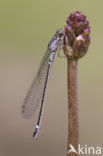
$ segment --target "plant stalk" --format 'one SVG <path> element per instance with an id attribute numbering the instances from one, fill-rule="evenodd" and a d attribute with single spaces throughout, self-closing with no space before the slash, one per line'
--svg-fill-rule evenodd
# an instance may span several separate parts
<path id="1" fill-rule="evenodd" d="M 68 137 L 67 152 L 67 156 L 78 156 L 78 154 L 74 152 L 70 152 L 71 149 L 70 144 L 74 147 L 76 151 L 78 151 L 79 135 L 79 128 L 78 111 L 78 97 L 77 80 L 77 71 L 78 61 L 74 61 L 67 59 L 67 65 L 68 63 L 67 72 L 68 90 Z"/>

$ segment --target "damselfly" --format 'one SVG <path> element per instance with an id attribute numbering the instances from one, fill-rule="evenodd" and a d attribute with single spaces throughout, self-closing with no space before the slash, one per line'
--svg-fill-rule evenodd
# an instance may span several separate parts
<path id="1" fill-rule="evenodd" d="M 23 104 L 22 108 L 22 112 L 25 117 L 28 117 L 32 115 L 35 111 L 38 105 L 41 104 L 38 120 L 36 127 L 32 136 L 36 138 L 38 133 L 39 133 L 40 126 L 42 115 L 44 103 L 45 93 L 47 85 L 48 79 L 48 75 L 49 77 L 51 67 L 53 62 L 56 51 L 62 47 L 62 38 L 64 35 L 64 33 L 62 29 L 58 29 L 56 33 L 53 37 L 48 44 L 48 46 L 45 54 L 43 58 L 42 59 L 39 69 L 35 78 L 28 92 Z"/>

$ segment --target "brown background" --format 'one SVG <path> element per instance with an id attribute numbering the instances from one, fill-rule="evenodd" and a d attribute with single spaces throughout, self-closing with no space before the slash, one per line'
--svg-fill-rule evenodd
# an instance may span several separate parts
<path id="1" fill-rule="evenodd" d="M 48 90 L 44 114 L 42 122 L 42 127 L 37 141 L 33 141 L 32 135 L 36 122 L 36 116 L 38 113 L 30 119 L 26 120 L 22 117 L 21 110 L 22 104 L 28 89 L 37 71 L 41 59 L 45 51 L 48 42 L 58 28 L 63 28 L 67 16 L 72 12 L 76 10 L 79 10 L 86 14 L 91 24 L 91 45 L 87 55 L 79 61 L 79 70 L 78 74 L 79 86 L 79 95 L 80 141 L 81 145 L 99 146 L 103 146 L 103 75 L 103 42 L 103 0 L 77 0 L 79 1 L 73 0 L 46 0 L 42 1 L 38 0 L 1 0 L 0 3 L 0 156 L 62 156 L 66 155 L 67 131 L 67 91 L 66 72 L 67 68 L 66 59 L 63 59 L 56 57 L 53 66 L 50 79 L 49 78 Z"/>

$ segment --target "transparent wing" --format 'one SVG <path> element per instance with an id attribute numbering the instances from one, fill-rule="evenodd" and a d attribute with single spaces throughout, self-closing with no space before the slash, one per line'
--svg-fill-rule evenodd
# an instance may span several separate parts
<path id="1" fill-rule="evenodd" d="M 25 117 L 28 117 L 32 115 L 35 111 L 38 105 L 41 103 L 44 90 L 44 88 L 46 77 L 49 64 L 48 61 L 49 63 L 50 50 L 49 52 L 48 48 L 43 58 L 42 59 L 39 69 L 35 78 L 28 92 L 23 104 L 22 108 L 22 112 Z"/>

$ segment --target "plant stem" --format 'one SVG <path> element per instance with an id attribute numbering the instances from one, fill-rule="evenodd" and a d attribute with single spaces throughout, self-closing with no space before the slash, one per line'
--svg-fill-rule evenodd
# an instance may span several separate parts
<path id="1" fill-rule="evenodd" d="M 78 101 L 77 80 L 77 71 L 78 61 L 74 61 L 67 59 L 68 66 L 67 73 L 68 89 L 68 138 L 67 151 L 67 153 L 68 151 L 67 156 L 76 156 L 79 154 L 72 152 L 69 153 L 70 148 L 70 144 L 74 147 L 76 151 L 78 151 L 79 135 L 79 128 L 78 113 Z"/>

